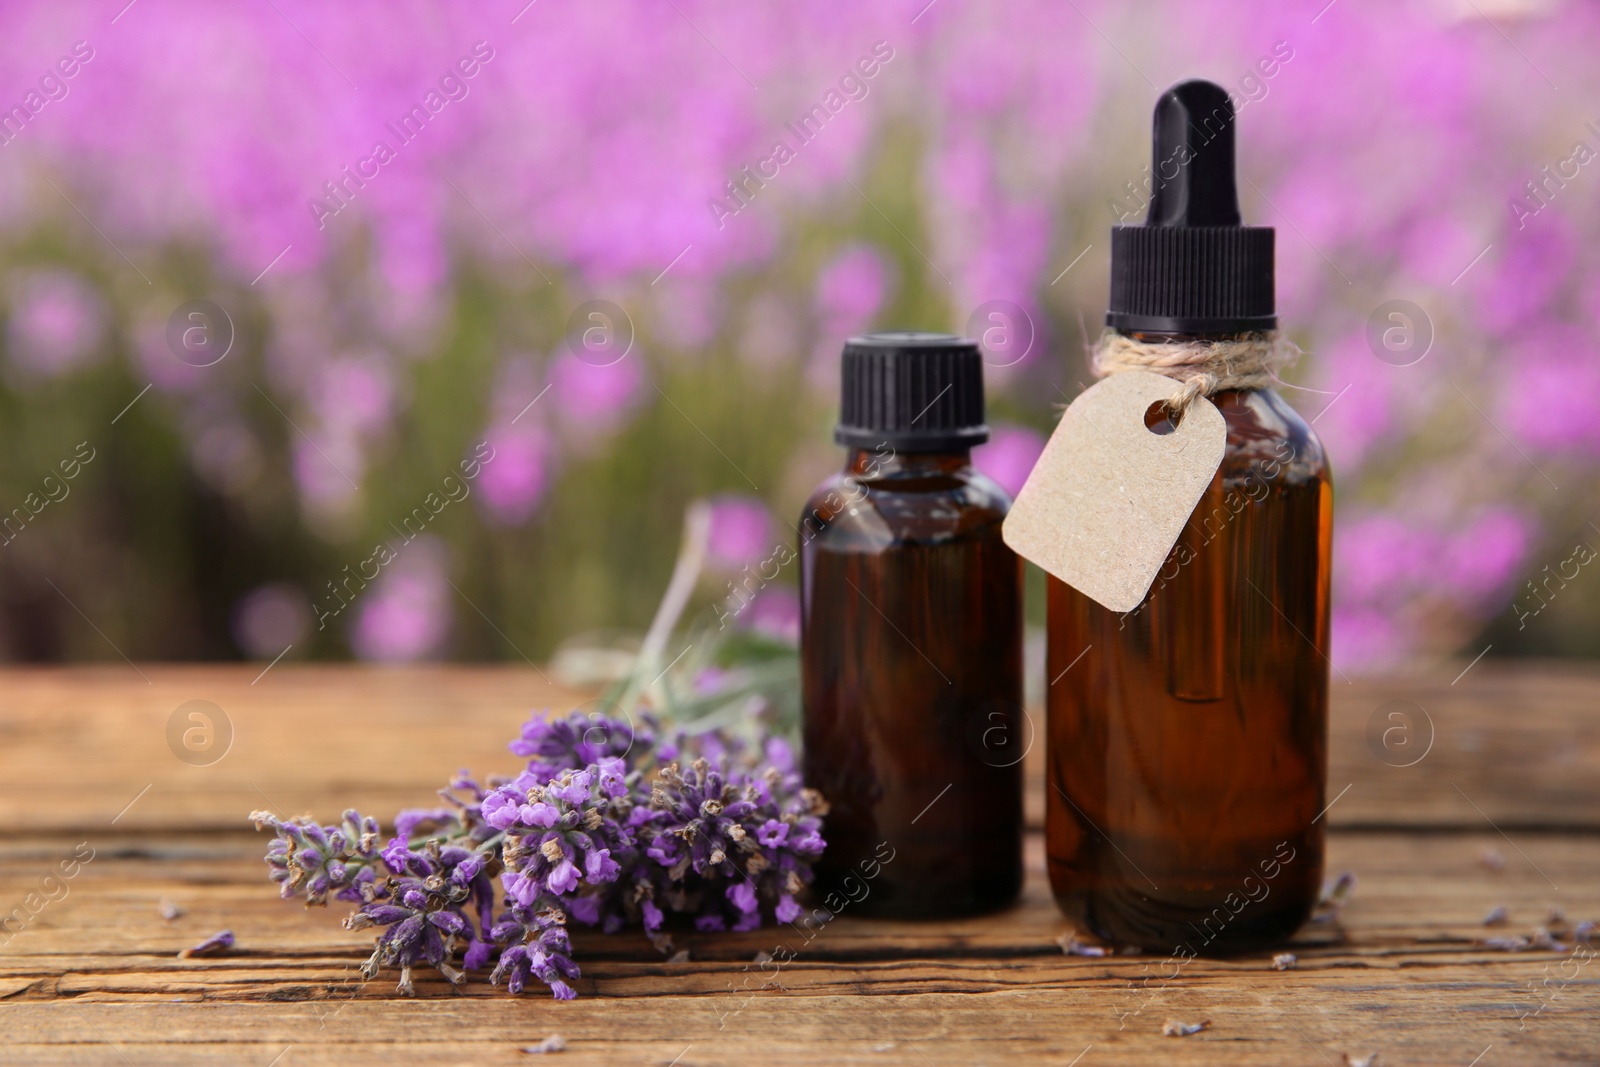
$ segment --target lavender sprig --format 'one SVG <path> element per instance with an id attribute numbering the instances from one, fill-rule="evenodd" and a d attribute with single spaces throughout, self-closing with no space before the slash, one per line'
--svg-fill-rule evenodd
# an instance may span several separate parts
<path id="1" fill-rule="evenodd" d="M 283 899 L 303 895 L 308 905 L 325 904 L 331 891 L 344 900 L 361 900 L 359 886 L 373 882 L 374 872 L 381 859 L 378 851 L 379 829 L 377 821 L 348 809 L 340 825 L 320 826 L 305 816 L 283 821 L 269 811 L 254 811 L 250 816 L 257 830 L 270 827 L 275 835 L 266 855 L 271 880 L 279 883 Z"/>
<path id="2" fill-rule="evenodd" d="M 601 715 L 574 712 L 562 718 L 532 717 L 509 747 L 529 763 L 517 777 L 482 785 L 463 775 L 439 793 L 446 807 L 404 810 L 395 819 L 395 835 L 382 845 L 378 822 L 350 810 L 336 827 L 256 811 L 256 824 L 275 833 L 265 858 L 284 898 L 303 896 L 307 905 L 325 904 L 330 894 L 361 905 L 345 922 L 347 929 L 383 928 L 361 973 L 370 979 L 386 966 L 400 969 L 399 991 L 414 994 L 413 968 L 426 963 L 454 984 L 498 957 L 489 980 L 518 994 L 537 978 L 559 999 L 572 999 L 579 968 L 572 960 L 568 924 L 573 920 L 611 932 L 637 924 L 658 941 L 668 913 L 691 916 L 698 930 L 754 930 L 767 918 L 789 922 L 801 913 L 795 897 L 811 879 L 811 863 L 822 853 L 821 820 L 827 805 L 815 791 L 804 788 L 787 744 L 772 738 L 756 754 L 739 739 L 716 732 L 668 736 L 652 716 L 641 713 L 639 727 Z"/>

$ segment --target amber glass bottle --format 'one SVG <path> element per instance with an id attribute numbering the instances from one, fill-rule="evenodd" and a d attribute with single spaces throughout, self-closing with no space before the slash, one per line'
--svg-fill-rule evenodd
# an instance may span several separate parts
<path id="1" fill-rule="evenodd" d="M 947 916 L 993 909 L 1013 901 L 1022 883 L 1021 759 L 1029 740 L 1022 710 L 1021 562 L 1001 540 L 1001 523 L 1011 503 L 1001 488 L 972 467 L 969 449 L 985 439 L 980 353 L 974 344 L 952 336 L 902 333 L 854 337 L 845 347 L 842 419 L 835 438 L 850 449 L 846 468 L 818 488 L 801 516 L 802 662 L 805 777 L 830 803 L 824 831 L 829 846 L 817 869 L 817 899 L 831 911 L 906 917 Z"/>
<path id="2" fill-rule="evenodd" d="M 1118 942 L 1185 954 L 1243 951 L 1287 938 L 1310 915 L 1322 881 L 1332 486 L 1322 446 L 1310 428 L 1271 388 L 1223 392 L 1211 397 L 1227 422 L 1226 456 L 1144 601 L 1130 613 L 1114 613 L 1053 578 L 1049 583 L 1047 851 L 1051 885 L 1063 911 L 1086 930 Z M 1223 341 L 1274 328 L 1271 229 L 1240 226 L 1233 174 L 1233 113 L 1223 89 L 1191 81 L 1168 91 L 1155 110 L 1156 160 L 1186 157 L 1185 167 L 1155 191 L 1146 225 L 1114 229 L 1110 326 L 1146 341 Z M 1170 431 L 1161 407 L 1146 419 L 1152 432 Z"/>

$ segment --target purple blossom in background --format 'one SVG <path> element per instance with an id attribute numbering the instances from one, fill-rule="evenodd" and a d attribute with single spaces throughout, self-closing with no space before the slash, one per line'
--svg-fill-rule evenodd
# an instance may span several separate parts
<path id="1" fill-rule="evenodd" d="M 1360 665 L 1381 670 L 1394 666 L 1402 660 L 1404 647 L 1396 617 L 1388 612 L 1360 606 L 1354 607 L 1336 606 L 1331 613 L 1332 645 L 1331 661 L 1335 666 Z"/>
<path id="2" fill-rule="evenodd" d="M 1460 524 L 1447 542 L 1440 565 L 1440 571 L 1446 579 L 1444 587 L 1467 604 L 1505 589 L 1512 583 L 1527 557 L 1532 541 L 1528 521 L 1506 508 L 1490 508 Z"/>
<path id="3" fill-rule="evenodd" d="M 1386 514 L 1350 518 L 1336 528 L 1334 552 L 1341 561 L 1339 580 L 1343 596 L 1353 603 L 1369 603 L 1405 597 L 1416 577 L 1439 550 L 1441 539 L 1433 532 Z"/>
<path id="4" fill-rule="evenodd" d="M 1452 516 L 1438 527 L 1418 525 L 1384 515 L 1360 516 L 1336 528 L 1334 553 L 1342 564 L 1335 572 L 1336 609 L 1332 619 L 1335 663 L 1393 666 L 1403 658 L 1404 642 L 1399 640 L 1401 630 L 1415 614 L 1438 607 L 1441 600 L 1469 603 L 1507 588 L 1525 561 L 1531 543 L 1526 520 L 1506 508 L 1489 508 L 1469 517 Z"/>
<path id="5" fill-rule="evenodd" d="M 1025 427 L 996 423 L 992 426 L 989 440 L 972 451 L 973 466 L 999 484 L 1011 498 L 1015 498 L 1042 452 L 1044 445 L 1044 436 Z"/>
<path id="6" fill-rule="evenodd" d="M 242 496 L 257 485 L 267 466 L 267 460 L 261 443 L 248 425 L 225 419 L 209 420 L 193 429 L 194 435 L 190 449 L 191 462 L 201 479 L 217 490 L 227 495 Z"/>
<path id="7" fill-rule="evenodd" d="M 10 359 L 24 381 L 31 378 L 53 378 L 82 367 L 96 351 L 104 336 L 106 311 L 98 295 L 79 277 L 66 271 L 39 271 L 12 278 L 9 285 L 9 319 L 7 346 Z"/>
<path id="8" fill-rule="evenodd" d="M 714 666 L 707 666 L 697 672 L 693 681 L 693 692 L 697 695 L 707 695 L 716 692 L 722 688 L 729 673 L 726 669 Z"/>
<path id="9" fill-rule="evenodd" d="M 350 432 L 330 432 L 320 427 L 307 430 L 305 437 L 297 435 L 292 443 L 292 469 L 303 507 L 309 520 L 337 519 L 347 514 L 359 502 L 360 484 L 365 471 L 365 456 L 358 438 Z"/>
<path id="10" fill-rule="evenodd" d="M 1287 389 L 1297 407 L 1310 417 L 1318 415 L 1319 408 L 1327 405 L 1325 416 L 1318 417 L 1315 428 L 1328 451 L 1339 463 L 1337 475 L 1352 474 L 1359 469 L 1382 438 L 1395 429 L 1396 419 L 1391 393 L 1404 385 L 1395 375 L 1382 376 L 1365 373 L 1376 361 L 1363 334 L 1349 336 L 1331 347 L 1317 362 L 1317 373 L 1311 383 L 1321 394 L 1301 394 Z"/>
<path id="11" fill-rule="evenodd" d="M 1552 454 L 1575 453 L 1592 457 L 1600 454 L 1600 419 L 1596 416 L 1595 401 L 1600 395 L 1600 337 L 1595 329 L 1562 327 L 1542 330 L 1507 356 L 1510 365 L 1499 404 L 1509 430 L 1521 443 Z"/>
<path id="12" fill-rule="evenodd" d="M 398 548 L 398 556 L 356 601 L 358 612 L 350 637 L 351 645 L 361 659 L 393 663 L 410 662 L 437 654 L 449 633 L 452 616 L 452 591 L 446 578 L 447 554 L 444 545 L 430 535 L 419 535 L 414 541 Z"/>
<path id="13" fill-rule="evenodd" d="M 186 393 L 191 391 L 206 378 L 205 369 L 179 359 L 170 347 L 166 334 L 166 323 L 153 317 L 139 324 L 134 341 L 135 353 L 139 363 L 139 370 L 159 390 L 176 393 Z"/>
<path id="14" fill-rule="evenodd" d="M 710 502 L 711 516 L 707 548 L 709 558 L 713 565 L 734 571 L 762 558 L 774 548 L 771 516 L 765 505 L 753 497 L 729 495 L 716 498 Z"/>
<path id="15" fill-rule="evenodd" d="M 1526 190 L 1592 135 L 1600 69 L 1583 43 L 1600 38 L 1600 7 L 1582 3 L 1337 5 L 1315 12 L 1269 0 L 1131 5 L 1015 0 L 907 11 L 876 5 L 735 7 L 724 0 L 537 7 L 515 25 L 464 0 L 174 7 L 136 4 L 105 37 L 106 12 L 88 0 L 19 0 L 0 13 L 2 69 L 41 72 L 82 39 L 92 54 L 65 83 L 71 92 L 8 133 L 0 215 L 7 341 L 0 381 L 26 393 L 51 380 L 100 400 L 129 375 L 169 395 L 136 410 L 184 436 L 194 473 L 248 515 L 271 514 L 275 487 L 291 479 L 308 533 L 339 545 L 387 522 L 385 487 L 370 484 L 419 421 L 463 439 L 487 431 L 500 453 L 473 488 L 486 523 L 517 527 L 541 511 L 568 457 L 604 460 L 630 418 L 657 403 L 649 378 L 697 387 L 737 367 L 757 384 L 793 389 L 801 427 L 834 401 L 839 340 L 900 308 L 928 317 L 911 325 L 962 330 L 983 303 L 1007 300 L 1033 319 L 1033 355 L 988 377 L 999 411 L 1044 430 L 1058 393 L 1078 372 L 1078 321 L 1096 323 L 1104 304 L 1107 227 L 1143 217 L 1148 105 L 1158 86 L 1201 73 L 1236 92 L 1245 220 L 1277 227 L 1279 317 L 1308 356 L 1283 393 L 1324 435 L 1339 480 L 1336 529 L 1366 573 L 1336 578 L 1336 627 L 1350 668 L 1366 653 L 1449 652 L 1504 609 L 1509 588 L 1593 489 L 1600 433 L 1600 264 L 1587 237 L 1600 229 L 1593 163 L 1537 199 Z M 235 296 L 244 348 L 204 374 L 162 353 L 165 318 L 198 277 Z M 707 209 L 805 113 L 879 42 L 888 58 L 823 130 L 722 214 Z M 607 293 L 629 307 L 641 346 L 614 368 L 572 366 L 558 332 L 577 299 Z M 1433 351 L 1412 367 L 1375 357 L 1363 328 L 1379 303 L 1413 300 L 1429 318 Z M 388 127 L 469 54 L 475 71 L 418 135 L 399 140 Z M 1485 532 L 1482 568 L 1444 517 L 1498 509 L 1521 523 L 1526 544 Z M 702 431 L 730 451 L 755 444 L 803 460 L 801 439 L 766 440 L 742 413 Z M 1402 574 L 1361 547 L 1391 535 L 1361 528 L 1378 514 L 1411 531 Z M 1021 427 L 979 459 L 1013 493 L 1025 460 Z M 453 414 L 447 389 L 482 368 L 475 401 Z M 1106 41 L 1142 41 L 1137 72 L 1108 51 Z M 493 354 L 503 337 L 540 355 Z M 95 363 L 99 352 L 132 352 L 131 364 Z M 546 383 L 551 395 L 511 424 Z M 738 64 L 720 63 L 700 29 Z M 394 158 L 371 163 L 379 138 Z"/>
<path id="16" fill-rule="evenodd" d="M 779 640 L 798 645 L 799 640 L 800 622 L 799 597 L 792 588 L 782 585 L 769 585 L 758 593 L 740 615 L 740 623 Z"/>
<path id="17" fill-rule="evenodd" d="M 583 440 L 602 437 L 620 425 L 636 403 L 643 376 L 640 355 L 636 352 L 604 365 L 589 362 L 569 352 L 557 357 L 550 366 L 551 395 L 545 398 L 565 425 Z"/>
<path id="18" fill-rule="evenodd" d="M 490 431 L 486 439 L 494 450 L 492 461 L 484 465 L 476 486 L 480 507 L 494 523 L 511 527 L 525 523 L 535 512 L 548 484 L 547 468 L 551 462 L 549 437 L 530 412 L 520 423 Z"/>
<path id="19" fill-rule="evenodd" d="M 312 612 L 305 593 L 285 583 L 273 583 L 256 588 L 240 600 L 234 610 L 233 629 L 236 643 L 250 658 L 273 659 L 294 643 L 301 641 L 309 629 Z"/>
<path id="20" fill-rule="evenodd" d="M 881 255 L 869 246 L 856 244 L 839 253 L 819 274 L 816 287 L 816 305 L 821 319 L 823 335 L 829 338 L 842 338 L 865 330 L 887 295 L 890 273 Z"/>
<path id="21" fill-rule="evenodd" d="M 317 370 L 311 389 L 311 398 L 319 421 L 324 427 L 337 428 L 336 432 L 364 436 L 371 434 L 387 425 L 392 412 L 395 388 L 386 357 L 381 352 L 332 359 Z"/>

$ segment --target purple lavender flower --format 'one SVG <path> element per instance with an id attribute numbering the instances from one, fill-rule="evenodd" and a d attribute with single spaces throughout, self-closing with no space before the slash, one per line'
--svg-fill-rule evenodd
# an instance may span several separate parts
<path id="1" fill-rule="evenodd" d="M 481 785 L 462 774 L 440 793 L 444 807 L 405 809 L 395 820 L 396 833 L 384 842 L 376 821 L 350 810 L 336 827 L 255 812 L 258 825 L 275 831 L 267 855 L 271 876 L 288 896 L 322 904 L 330 893 L 361 905 L 345 922 L 348 929 L 382 928 L 362 973 L 370 979 L 385 967 L 398 967 L 400 992 L 414 994 L 414 968 L 429 964 L 453 984 L 496 959 L 490 980 L 518 993 L 536 978 L 558 999 L 572 999 L 579 970 L 572 960 L 567 925 L 571 919 L 611 932 L 635 923 L 661 945 L 668 911 L 685 916 L 700 930 L 754 930 L 768 917 L 790 922 L 802 912 L 794 897 L 811 878 L 811 862 L 821 853 L 820 820 L 826 806 L 815 792 L 803 788 L 787 743 L 773 738 L 757 749 L 714 733 L 693 738 L 663 736 L 655 719 L 641 712 L 640 727 L 582 710 L 554 720 L 531 718 L 510 748 L 530 762 L 518 776 Z M 700 751 L 686 770 L 664 758 Z"/>
<path id="2" fill-rule="evenodd" d="M 598 711 L 586 714 L 575 712 L 565 718 L 548 719 L 542 713 L 536 714 L 523 724 L 520 736 L 508 744 L 512 753 L 529 761 L 527 771 L 541 784 L 566 772 L 579 770 L 594 764 L 615 770 L 617 764 L 606 762 L 627 756 L 635 743 L 635 729 L 626 719 L 610 717 Z M 642 741 L 648 745 L 654 740 L 648 722 Z"/>
<path id="3" fill-rule="evenodd" d="M 494 928 L 493 935 L 497 942 L 515 938 L 517 943 L 503 950 L 490 980 L 496 985 L 505 977 L 509 992 L 520 993 L 530 977 L 536 977 L 549 986 L 556 1000 L 571 1000 L 577 995 L 565 980 L 579 977 L 579 969 L 570 959 L 570 942 L 565 926 L 565 916 L 558 908 L 547 908 L 525 919 L 511 919 Z"/>
<path id="4" fill-rule="evenodd" d="M 177 955 L 180 959 L 209 956 L 221 955 L 233 946 L 235 942 L 235 937 L 231 930 L 222 930 L 198 944 L 180 951 Z"/>
<path id="5" fill-rule="evenodd" d="M 272 880 L 281 884 L 281 895 L 286 899 L 302 894 L 308 905 L 324 904 L 330 891 L 343 900 L 360 900 L 361 887 L 372 882 L 383 859 L 378 850 L 379 828 L 375 820 L 348 809 L 339 825 L 322 827 L 304 818 L 281 820 L 268 811 L 256 811 L 250 816 L 258 829 L 271 828 L 275 835 L 266 855 Z"/>
<path id="6" fill-rule="evenodd" d="M 492 921 L 493 889 L 484 856 L 476 850 L 433 839 L 419 851 L 391 848 L 384 856 L 392 868 L 401 859 L 398 877 L 388 878 L 383 885 L 369 888 L 365 905 L 345 920 L 346 929 L 359 930 L 374 926 L 384 927 L 372 955 L 361 968 L 365 977 L 372 978 L 382 965 L 397 966 L 402 970 L 398 988 L 405 996 L 415 993 L 410 970 L 422 961 L 438 969 L 452 984 L 461 982 L 463 973 L 448 962 L 457 947 L 464 947 L 466 966 L 480 966 L 487 962 L 489 949 L 477 946 Z M 476 926 L 465 909 L 475 904 L 479 919 Z"/>

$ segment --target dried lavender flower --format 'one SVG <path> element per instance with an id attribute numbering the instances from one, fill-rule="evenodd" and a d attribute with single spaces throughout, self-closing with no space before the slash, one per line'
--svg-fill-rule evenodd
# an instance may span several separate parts
<path id="1" fill-rule="evenodd" d="M 1510 952 L 1524 951 L 1529 948 L 1531 943 L 1527 938 L 1519 936 L 1506 936 L 1486 939 L 1483 944 L 1487 947 Z"/>
<path id="2" fill-rule="evenodd" d="M 1378 1059 L 1378 1053 L 1373 1053 L 1363 1056 L 1355 1057 L 1346 1052 L 1343 1057 L 1347 1067 L 1376 1067 Z"/>
<path id="3" fill-rule="evenodd" d="M 1575 941 L 1582 942 L 1587 942 L 1594 939 L 1596 934 L 1596 924 L 1590 920 L 1582 920 L 1574 927 L 1572 936 Z"/>
<path id="4" fill-rule="evenodd" d="M 1494 926 L 1506 923 L 1509 917 L 1509 913 L 1506 905 L 1497 905 L 1485 915 L 1482 921 L 1483 926 Z"/>
<path id="5" fill-rule="evenodd" d="M 1503 869 L 1506 862 L 1502 853 L 1496 848 L 1492 846 L 1485 846 L 1481 852 L 1479 862 L 1485 867 L 1491 870 L 1498 871 Z"/>
<path id="6" fill-rule="evenodd" d="M 672 942 L 661 929 L 668 912 L 691 916 L 698 930 L 753 930 L 769 919 L 789 923 L 802 913 L 795 897 L 812 878 L 811 864 L 822 854 L 823 797 L 804 787 L 787 743 L 774 737 L 754 746 L 711 730 L 692 739 L 667 735 L 648 712 L 631 721 L 575 711 L 562 719 L 531 718 L 510 748 L 529 762 L 520 774 L 481 785 L 463 773 L 439 794 L 444 806 L 402 810 L 386 842 L 376 820 L 348 810 L 337 826 L 256 811 L 251 819 L 274 834 L 266 854 L 270 876 L 285 898 L 301 896 L 309 907 L 333 896 L 360 905 L 344 922 L 348 929 L 382 928 L 372 954 L 360 970 L 369 979 L 385 968 L 399 968 L 398 991 L 413 995 L 413 969 L 426 963 L 454 984 L 494 962 L 489 980 L 519 994 L 536 978 L 559 1000 L 576 997 L 568 924 L 573 921 L 611 931 L 638 925 L 665 954 Z"/>
<path id="7" fill-rule="evenodd" d="M 1556 939 L 1547 927 L 1539 926 L 1529 940 L 1530 947 L 1544 950 L 1560 952 L 1566 951 L 1568 946 Z"/>
<path id="8" fill-rule="evenodd" d="M 177 954 L 177 958 L 184 959 L 195 957 L 217 956 L 223 953 L 234 945 L 235 941 L 234 935 L 231 930 L 222 930 L 196 945 L 182 950 Z"/>
<path id="9" fill-rule="evenodd" d="M 1057 942 L 1065 955 L 1088 957 L 1103 957 L 1111 955 L 1112 951 L 1109 946 L 1089 943 L 1080 940 L 1074 932 L 1069 932 L 1057 938 Z"/>
<path id="10" fill-rule="evenodd" d="M 1353 872 L 1347 871 L 1340 873 L 1336 878 L 1325 883 L 1311 919 L 1313 923 L 1324 923 L 1336 921 L 1343 909 L 1352 897 L 1357 885 L 1357 878 Z"/>
<path id="11" fill-rule="evenodd" d="M 1210 1025 L 1210 1020 L 1203 1020 L 1198 1023 L 1187 1023 L 1174 1019 L 1169 1019 L 1163 1025 L 1162 1032 L 1164 1036 L 1173 1037 L 1182 1037 L 1189 1036 L 1207 1029 Z"/>
<path id="12" fill-rule="evenodd" d="M 1286 952 L 1274 955 L 1272 959 L 1272 966 L 1274 970 L 1283 971 L 1297 968 L 1298 958 L 1295 954 Z"/>
<path id="13" fill-rule="evenodd" d="M 173 921 L 185 914 L 185 910 L 179 905 L 171 901 L 166 900 L 162 900 L 159 905 L 159 913 L 162 918 L 167 921 Z"/>
<path id="14" fill-rule="evenodd" d="M 551 1034 L 535 1045 L 522 1047 L 520 1051 L 529 1054 L 543 1054 L 560 1052 L 566 1050 L 566 1041 L 560 1034 Z"/>

